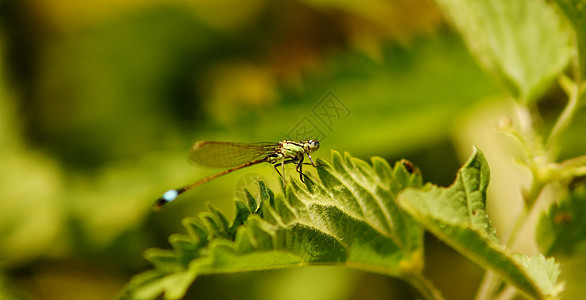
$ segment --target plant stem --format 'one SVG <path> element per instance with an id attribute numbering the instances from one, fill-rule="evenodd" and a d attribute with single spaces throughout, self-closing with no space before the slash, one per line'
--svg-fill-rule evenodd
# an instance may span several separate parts
<path id="1" fill-rule="evenodd" d="M 524 205 L 520 215 L 517 218 L 511 231 L 509 232 L 507 237 L 503 241 L 504 245 L 508 248 L 512 248 L 517 240 L 518 235 L 525 224 L 529 216 L 533 214 L 537 206 L 535 204 L 541 193 L 545 187 L 545 184 L 539 180 L 534 178 L 531 186 L 528 192 L 523 195 Z"/>
<path id="2" fill-rule="evenodd" d="M 508 248 L 510 248 L 513 246 L 517 239 L 518 235 L 525 224 L 528 216 L 529 216 L 529 214 L 526 206 L 524 206 L 520 215 L 516 220 L 512 229 L 504 240 L 503 244 Z"/>
<path id="3" fill-rule="evenodd" d="M 492 296 L 494 293 L 495 288 L 499 281 L 496 275 L 493 271 L 488 270 L 485 274 L 477 293 L 475 297 L 476 300 L 489 300 L 493 298 Z"/>
<path id="4" fill-rule="evenodd" d="M 542 148 L 535 148 L 540 146 L 533 144 L 528 146 L 530 159 L 533 160 L 530 165 L 533 175 L 533 180 L 529 191 L 523 195 L 524 205 L 521 215 L 517 218 L 511 231 L 503 242 L 507 248 L 513 248 L 522 229 L 528 220 L 528 216 L 532 215 L 537 207 L 536 202 L 544 188 L 549 183 L 543 181 L 550 178 L 542 178 L 539 175 L 542 168 L 546 168 L 549 163 L 555 161 L 557 154 L 554 148 L 562 132 L 565 131 L 571 122 L 577 110 L 582 91 L 580 87 L 581 82 L 573 83 L 565 77 L 560 77 L 560 83 L 565 89 L 569 96 L 568 103 L 555 124 L 545 144 L 547 156 L 540 155 Z M 496 287 L 502 281 L 493 271 L 487 271 L 476 296 L 476 300 L 480 300 L 493 299 Z M 517 111 L 521 129 L 521 134 L 528 135 L 529 139 L 525 138 L 519 139 L 526 141 L 535 141 L 533 137 L 534 129 L 531 119 L 526 110 L 519 107 Z M 513 287 L 507 287 L 501 294 L 500 299 L 509 299 L 515 295 L 516 291 Z M 580 157 L 569 163 L 580 164 L 586 162 L 586 157 Z"/>
<path id="5" fill-rule="evenodd" d="M 512 286 L 508 286 L 494 299 L 499 300 L 506 300 L 513 299 L 518 292 L 516 288 Z"/>
<path id="6" fill-rule="evenodd" d="M 578 177 L 586 175 L 586 166 L 582 166 L 574 169 L 573 173 L 571 175 L 574 177 Z"/>
<path id="7" fill-rule="evenodd" d="M 528 216 L 533 214 L 537 206 L 535 203 L 546 185 L 552 182 L 552 178 L 547 176 L 544 178 L 540 175 L 550 164 L 554 163 L 557 157 L 557 151 L 554 149 L 561 133 L 565 131 L 570 124 L 579 107 L 579 101 L 583 91 L 581 81 L 578 75 L 575 76 L 578 82 L 573 82 L 563 74 L 559 78 L 560 84 L 569 96 L 567 104 L 554 126 L 549 136 L 545 145 L 545 149 L 547 154 L 544 161 L 534 161 L 531 167 L 533 175 L 533 180 L 528 193 L 524 196 L 525 208 L 522 214 L 517 220 L 513 229 L 505 241 L 505 245 L 509 248 L 513 246 L 521 229 L 526 222 Z M 586 163 L 586 156 L 581 156 L 557 165 L 559 167 L 564 167 L 573 166 Z M 538 158 L 538 156 L 534 156 L 533 159 Z M 559 181 L 559 178 L 554 179 Z"/>
<path id="8" fill-rule="evenodd" d="M 562 168 L 567 168 L 581 166 L 586 165 L 586 155 L 582 155 L 582 156 L 575 157 L 570 159 L 568 159 L 560 163 L 559 166 Z"/>
<path id="9" fill-rule="evenodd" d="M 413 273 L 415 274 L 410 274 L 402 278 L 408 282 L 414 287 L 415 287 L 424 299 L 433 300 L 443 300 L 444 298 L 440 291 L 434 286 L 432 282 L 427 279 L 420 273 Z"/>
<path id="10" fill-rule="evenodd" d="M 546 149 L 548 149 L 549 157 L 549 161 L 555 161 L 557 154 L 553 149 L 558 140 L 560 135 L 570 124 L 575 114 L 578 110 L 579 102 L 582 92 L 581 86 L 581 82 L 579 81 L 574 83 L 569 84 L 569 83 L 562 84 L 562 86 L 566 86 L 566 91 L 569 97 L 568 102 L 562 113 L 556 122 L 548 138 L 546 145 Z M 568 81 L 570 80 L 566 78 L 561 76 L 560 81 L 564 80 Z"/>

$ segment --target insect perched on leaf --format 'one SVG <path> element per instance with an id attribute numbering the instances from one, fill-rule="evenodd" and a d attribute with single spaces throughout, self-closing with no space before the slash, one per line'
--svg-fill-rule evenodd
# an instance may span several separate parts
<path id="1" fill-rule="evenodd" d="M 404 166 L 407 172 L 411 174 L 416 173 L 420 173 L 420 171 L 413 163 L 408 160 L 404 159 L 401 159 L 400 163 Z"/>
<path id="2" fill-rule="evenodd" d="M 190 153 L 189 159 L 197 165 L 208 167 L 225 168 L 230 168 L 219 173 L 212 175 L 180 188 L 167 191 L 155 202 L 153 208 L 158 210 L 181 194 L 202 184 L 237 170 L 250 166 L 266 162 L 272 164 L 279 175 L 280 175 L 285 182 L 284 172 L 284 164 L 296 164 L 296 170 L 299 174 L 302 182 L 307 175 L 303 174 L 302 166 L 305 164 L 316 166 L 310 154 L 319 149 L 320 145 L 317 140 L 303 140 L 298 142 L 283 140 L 277 143 L 241 143 L 227 142 L 199 141 L 194 144 Z M 305 155 L 307 155 L 311 163 L 303 163 Z M 281 166 L 281 172 L 277 168 Z"/>

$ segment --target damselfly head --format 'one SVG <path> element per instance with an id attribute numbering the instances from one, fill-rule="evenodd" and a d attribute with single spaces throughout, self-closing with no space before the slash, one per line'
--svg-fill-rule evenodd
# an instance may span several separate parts
<path id="1" fill-rule="evenodd" d="M 318 150 L 320 146 L 319 141 L 315 140 L 307 140 L 305 143 L 305 148 L 310 152 L 316 151 Z"/>

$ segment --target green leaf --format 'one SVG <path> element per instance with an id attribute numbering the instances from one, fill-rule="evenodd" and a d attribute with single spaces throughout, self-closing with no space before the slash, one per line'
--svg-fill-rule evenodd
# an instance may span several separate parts
<path id="1" fill-rule="evenodd" d="M 342 156 L 335 150 L 332 154 L 333 165 L 319 159 L 317 170 L 319 181 L 313 178 L 314 184 L 303 185 L 296 180 L 287 185 L 285 195 L 273 193 L 263 182 L 259 182 L 259 199 L 251 199 L 252 194 L 248 193 L 248 204 L 236 200 L 237 211 L 235 221 L 229 225 L 224 215 L 210 205 L 210 212 L 202 213 L 199 219 L 189 218 L 183 221 L 190 234 L 174 234 L 169 239 L 174 250 L 149 249 L 144 255 L 154 265 L 155 269 L 135 276 L 127 286 L 124 298 L 152 298 L 162 294 L 167 298 L 181 298 L 197 276 L 205 274 L 239 272 L 311 265 L 341 265 L 398 277 L 410 280 L 422 270 L 423 229 L 408 214 L 401 210 L 396 202 L 396 194 L 408 187 L 422 187 L 420 172 L 399 162 L 392 168 L 381 158 L 372 158 L 372 165 L 346 154 Z"/>
<path id="2" fill-rule="evenodd" d="M 556 284 L 559 273 L 559 265 L 554 263 L 553 259 L 546 259 L 540 255 L 533 257 L 510 253 L 500 245 L 485 208 L 486 194 L 489 181 L 489 170 L 488 165 L 482 153 L 476 150 L 472 157 L 459 171 L 455 182 L 449 187 L 445 188 L 434 186 L 427 186 L 424 190 L 408 189 L 401 193 L 399 197 L 399 204 L 426 228 L 440 239 L 474 262 L 485 268 L 491 269 L 503 276 L 506 280 L 530 296 L 537 298 L 546 298 L 546 296 L 554 296 L 560 291 Z"/>
<path id="3" fill-rule="evenodd" d="M 541 216 L 537 230 L 537 241 L 542 251 L 548 255 L 565 255 L 569 256 L 586 254 L 586 187 L 582 185 L 572 191 L 566 198 L 561 200 L 559 204 L 555 203 L 550 207 L 549 211 Z"/>
<path id="4" fill-rule="evenodd" d="M 467 1 L 463 0 L 437 0 L 438 4 L 447 15 L 460 33 L 472 53 L 484 68 L 497 77 L 509 90 L 515 98 L 523 103 L 531 102 L 540 96 L 556 76 L 560 74 L 570 58 L 569 36 L 559 17 L 551 7 L 541 0 L 522 1 L 494 0 Z"/>
<path id="5" fill-rule="evenodd" d="M 564 14 L 572 25 L 575 32 L 575 39 L 577 43 L 579 67 L 582 80 L 586 72 L 586 1 L 582 0 L 556 0 L 556 2 Z"/>

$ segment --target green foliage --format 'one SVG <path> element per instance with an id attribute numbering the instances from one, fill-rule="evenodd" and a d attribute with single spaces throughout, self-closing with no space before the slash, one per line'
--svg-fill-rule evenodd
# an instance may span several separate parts
<path id="1" fill-rule="evenodd" d="M 248 204 L 236 200 L 237 213 L 234 221 L 230 223 L 222 213 L 210 205 L 210 212 L 201 214 L 199 220 L 188 218 L 183 221 L 190 235 L 174 235 L 169 238 L 174 250 L 150 249 L 145 256 L 156 268 L 136 276 L 127 287 L 125 298 L 153 297 L 162 293 L 169 298 L 181 297 L 196 277 L 205 274 L 237 272 L 311 265 L 341 265 L 403 278 L 408 280 L 415 274 L 420 274 L 422 266 L 422 228 L 418 222 L 465 256 L 484 267 L 496 271 L 526 294 L 540 299 L 556 295 L 561 290 L 558 285 L 559 265 L 541 255 L 531 257 L 512 253 L 500 246 L 485 208 L 486 194 L 489 178 L 488 166 L 481 152 L 477 151 L 459 172 L 454 184 L 447 188 L 423 186 L 418 172 L 399 163 L 392 169 L 383 159 L 372 158 L 372 166 L 347 154 L 343 157 L 334 151 L 331 165 L 320 159 L 318 170 L 320 182 L 303 186 L 296 180 L 287 186 L 285 195 L 276 195 L 260 181 L 260 198 L 255 200 L 249 192 Z M 398 204 L 415 218 L 416 222 L 400 208 Z"/>
<path id="2" fill-rule="evenodd" d="M 150 249 L 145 257 L 154 264 L 155 269 L 136 276 L 128 286 L 126 298 L 150 298 L 162 293 L 168 298 L 181 297 L 196 277 L 205 274 L 237 272 L 311 265 L 343 265 L 364 270 L 405 278 L 421 272 L 422 265 L 423 230 L 416 222 L 398 207 L 395 196 L 406 187 L 421 188 L 421 176 L 417 173 L 411 173 L 399 162 L 392 168 L 381 158 L 372 158 L 372 166 L 347 154 L 343 157 L 334 151 L 332 155 L 333 165 L 319 159 L 318 175 L 321 182 L 307 183 L 303 186 L 296 180 L 287 185 L 285 195 L 275 194 L 260 181 L 260 199 L 254 199 L 250 192 L 248 204 L 236 200 L 236 218 L 230 223 L 222 213 L 210 205 L 210 212 L 201 214 L 199 220 L 188 218 L 183 222 L 190 235 L 174 235 L 169 238 L 174 250 Z"/>
<path id="3" fill-rule="evenodd" d="M 242 3 L 230 0 L 231 6 L 178 1 L 153 6 L 139 1 L 111 6 L 111 0 L 72 10 L 64 1 L 11 2 L 5 6 L 8 17 L 0 27 L 0 106 L 1 175 L 0 195 L 0 295 L 17 295 L 20 287 L 45 300 L 50 293 L 62 298 L 79 299 L 88 283 L 112 294 L 145 264 L 138 254 L 148 245 L 159 244 L 191 210 L 201 210 L 202 201 L 182 201 L 173 208 L 155 215 L 148 207 L 161 190 L 207 175 L 207 171 L 186 167 L 184 150 L 196 139 L 267 141 L 285 138 L 300 120 L 307 120 L 328 139 L 324 146 L 341 148 L 361 158 L 377 153 L 387 158 L 410 157 L 436 181 L 449 181 L 457 165 L 452 140 L 467 148 L 474 142 L 463 134 L 481 136 L 484 113 L 511 118 L 501 123 L 520 145 L 516 150 L 482 146 L 494 171 L 510 164 L 513 155 L 528 168 L 522 186 L 508 185 L 506 191 L 519 196 L 499 210 L 496 197 L 487 200 L 488 166 L 478 151 L 461 170 L 451 187 L 422 186 L 421 176 L 398 164 L 391 168 L 383 159 L 373 158 L 372 164 L 335 152 L 331 165 L 321 159 L 314 185 L 292 181 L 283 192 L 272 192 L 267 186 L 277 180 L 270 167 L 253 167 L 270 180 L 259 183 L 259 191 L 237 201 L 234 218 L 225 215 L 236 176 L 228 176 L 193 191 L 184 197 L 214 201 L 200 217 L 183 219 L 189 234 L 174 234 L 168 238 L 173 250 L 150 249 L 144 254 L 154 268 L 134 277 L 126 289 L 126 298 L 181 297 L 200 275 L 320 265 L 341 266 L 396 277 L 414 286 L 424 298 L 442 299 L 440 294 L 423 275 L 423 232 L 425 228 L 463 255 L 434 260 L 424 272 L 441 287 L 476 286 L 470 269 L 460 270 L 453 262 L 467 258 L 488 272 L 478 291 L 478 300 L 518 298 L 517 291 L 534 298 L 557 298 L 561 289 L 556 277 L 567 283 L 563 298 L 580 300 L 584 294 L 586 188 L 570 186 L 586 177 L 585 119 L 580 117 L 586 67 L 586 2 L 582 0 L 478 0 L 436 0 L 440 8 L 453 23 L 456 33 L 442 29 L 440 11 L 428 1 L 368 1 L 364 3 L 315 0 Z M 320 101 L 329 90 L 352 112 L 345 117 L 321 114 Z M 515 102 L 515 112 L 501 110 L 503 98 L 472 58 L 506 87 Z M 270 286 L 282 294 L 294 289 L 312 291 L 305 281 L 286 280 Z M 355 279 L 331 295 L 343 295 L 362 285 Z M 245 285 L 227 285 L 235 294 L 252 285 L 254 274 Z M 490 196 L 508 194 L 495 184 Z M 446 272 L 463 279 L 446 284 Z M 494 232 L 508 229 L 501 242 Z M 207 276 L 200 283 L 230 276 Z M 103 283 L 97 283 L 97 274 L 107 274 Z M 433 244 L 424 250 L 437 257 Z M 484 110 L 467 111 L 481 102 Z M 552 83 L 556 78 L 567 98 Z M 490 219 L 485 203 L 492 205 Z M 491 118 L 491 131 L 498 121 Z M 433 269 L 438 260 L 444 267 Z M 436 36 L 419 36 L 422 31 Z"/>
<path id="4" fill-rule="evenodd" d="M 545 2 L 540 0 L 524 1 L 493 0 L 487 1 L 437 0 L 438 4 L 449 17 L 463 37 L 471 52 L 484 67 L 506 85 L 514 98 L 524 103 L 535 101 L 549 86 L 552 81 L 563 69 L 566 65 L 571 53 L 569 46 L 568 32 L 563 27 L 559 17 Z"/>
<path id="5" fill-rule="evenodd" d="M 542 215 L 537 230 L 537 240 L 542 251 L 547 255 L 556 255 L 573 256 L 586 254 L 586 187 L 582 184 L 558 203 L 553 203 L 548 212 Z"/>
<path id="6" fill-rule="evenodd" d="M 582 79 L 586 73 L 586 1 L 582 0 L 556 0 L 556 2 L 572 25 L 575 32 L 574 38 L 577 45 L 580 76 Z"/>
<path id="7" fill-rule="evenodd" d="M 400 195 L 400 205 L 437 237 L 477 264 L 497 272 L 521 290 L 534 298 L 544 298 L 548 296 L 554 296 L 560 291 L 557 287 L 557 278 L 559 274 L 559 265 L 554 263 L 552 259 L 546 259 L 540 255 L 532 257 L 518 254 L 514 255 L 500 245 L 486 210 L 486 195 L 489 179 L 489 169 L 484 155 L 476 149 L 475 153 L 459 172 L 455 182 L 449 188 L 429 187 L 423 190 L 409 189 Z"/>

